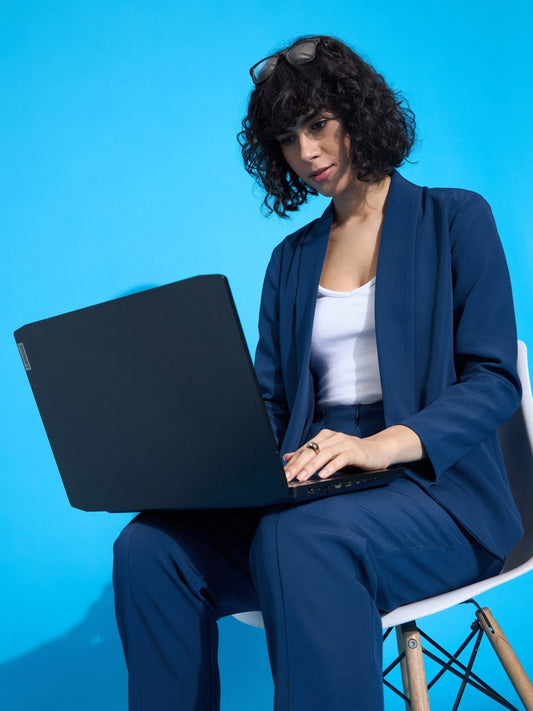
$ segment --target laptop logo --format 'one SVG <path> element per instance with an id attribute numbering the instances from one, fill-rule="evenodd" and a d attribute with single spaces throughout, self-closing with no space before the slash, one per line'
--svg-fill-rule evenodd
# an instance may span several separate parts
<path id="1" fill-rule="evenodd" d="M 25 348 L 23 343 L 17 343 L 17 346 L 23 362 L 26 371 L 30 371 L 31 367 Z"/>

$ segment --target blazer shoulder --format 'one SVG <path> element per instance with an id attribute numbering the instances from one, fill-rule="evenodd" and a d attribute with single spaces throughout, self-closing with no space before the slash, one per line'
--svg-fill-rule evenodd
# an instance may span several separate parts
<path id="1" fill-rule="evenodd" d="M 457 214 L 461 210 L 478 211 L 483 212 L 490 211 L 490 206 L 484 197 L 478 193 L 470 190 L 459 188 L 443 188 L 439 187 L 435 188 L 424 187 L 422 189 L 425 200 L 430 201 L 447 213 L 453 215 Z"/>
<path id="2" fill-rule="evenodd" d="M 423 188 L 425 207 L 422 211 L 431 214 L 439 214 L 442 220 L 441 224 L 446 226 L 446 231 L 450 236 L 452 249 L 458 241 L 466 237 L 473 244 L 477 242 L 476 235 L 481 241 L 480 246 L 486 245 L 487 234 L 497 235 L 497 231 L 491 207 L 485 198 L 477 192 L 459 188 Z"/>
<path id="3" fill-rule="evenodd" d="M 284 237 L 284 239 L 274 248 L 274 252 L 279 254 L 288 252 L 290 253 L 295 252 L 297 248 L 317 223 L 320 218 L 317 218 Z"/>
<path id="4" fill-rule="evenodd" d="M 440 214 L 448 218 L 449 227 L 458 213 L 464 212 L 476 214 L 491 214 L 490 206 L 481 195 L 473 191 L 461 188 L 435 187 L 421 186 L 411 182 L 396 171 L 392 175 L 391 194 L 394 196 L 393 200 L 398 203 L 401 209 L 406 209 L 404 205 L 411 205 L 410 209 L 417 211 L 422 215 L 428 215 Z"/>

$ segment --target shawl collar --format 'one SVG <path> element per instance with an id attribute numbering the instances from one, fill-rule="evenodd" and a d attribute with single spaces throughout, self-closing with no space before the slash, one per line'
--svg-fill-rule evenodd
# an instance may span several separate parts
<path id="1" fill-rule="evenodd" d="M 298 276 L 295 303 L 295 329 L 297 348 L 297 365 L 299 373 L 305 372 L 310 360 L 311 336 L 316 304 L 316 296 L 322 271 L 330 233 L 334 211 L 332 201 L 322 215 L 314 224 L 301 243 Z"/>
<path id="2" fill-rule="evenodd" d="M 329 238 L 333 214 L 333 207 L 331 203 L 321 217 L 302 232 L 297 240 L 288 270 L 282 277 L 282 296 L 280 306 L 280 313 L 282 361 L 285 377 L 285 389 L 290 411 L 290 416 L 281 449 L 282 452 L 293 451 L 299 446 L 303 436 L 312 418 L 314 407 L 314 391 L 309 363 L 312 331 L 318 286 Z"/>
<path id="3" fill-rule="evenodd" d="M 414 399 L 415 363 L 415 257 L 417 237 L 417 226 L 421 213 L 421 203 L 422 189 L 407 181 L 396 170 L 393 174 L 386 206 L 377 266 L 375 300 L 376 337 L 386 423 L 389 427 L 416 410 Z"/>

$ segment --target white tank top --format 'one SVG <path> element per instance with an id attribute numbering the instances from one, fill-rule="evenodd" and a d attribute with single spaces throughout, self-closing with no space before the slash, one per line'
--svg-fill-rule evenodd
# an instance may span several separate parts
<path id="1" fill-rule="evenodd" d="M 310 364 L 315 377 L 317 392 L 317 403 L 321 406 L 367 404 L 380 401 L 382 397 L 375 332 L 375 314 L 374 310 L 375 278 L 357 289 L 347 292 L 338 292 L 319 286 L 312 335 Z"/>

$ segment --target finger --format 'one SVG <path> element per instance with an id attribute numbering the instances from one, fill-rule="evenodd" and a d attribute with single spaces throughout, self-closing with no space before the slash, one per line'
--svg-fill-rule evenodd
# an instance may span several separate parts
<path id="1" fill-rule="evenodd" d="M 288 482 L 295 478 L 298 474 L 316 454 L 312 449 L 308 448 L 304 446 L 299 449 L 295 452 L 285 454 L 284 457 L 285 461 L 289 463 L 285 468 L 285 472 Z"/>
<path id="2" fill-rule="evenodd" d="M 332 446 L 330 447 L 325 447 L 312 459 L 305 464 L 296 475 L 296 478 L 300 481 L 305 481 L 321 470 L 322 470 L 324 466 L 328 466 L 330 463 L 339 453 L 338 449 Z"/>
<path id="3" fill-rule="evenodd" d="M 291 468 L 285 468 L 285 473 L 287 481 L 289 482 L 295 479 L 298 474 L 300 473 L 301 469 L 302 468 L 294 468 L 291 464 Z"/>
<path id="4" fill-rule="evenodd" d="M 323 479 L 328 478 L 337 473 L 348 464 L 348 455 L 345 453 L 341 453 L 328 462 L 326 466 L 325 466 L 319 471 L 318 476 Z"/>
<path id="5" fill-rule="evenodd" d="M 306 443 L 295 452 L 291 454 L 290 466 L 285 467 L 285 473 L 288 481 L 298 478 L 300 480 L 305 480 L 314 474 L 321 465 L 317 466 L 316 459 L 321 453 L 326 445 L 335 439 L 342 438 L 346 436 L 329 430 L 323 429 L 311 440 L 320 446 L 318 453 Z M 320 461 L 324 464 L 324 457 L 321 456 Z"/>
<path id="6" fill-rule="evenodd" d="M 308 471 L 309 466 L 313 463 L 318 454 L 311 448 L 307 448 L 303 447 L 291 456 L 290 461 L 285 468 L 285 472 L 288 480 L 289 481 L 297 477 L 307 477 L 312 475 L 316 468 L 311 471 Z"/>
<path id="7" fill-rule="evenodd" d="M 318 472 L 319 478 L 327 478 L 334 474 L 344 467 L 350 464 L 358 465 L 361 454 L 359 451 L 359 439 L 351 436 L 344 435 L 339 433 L 338 436 L 329 439 L 330 445 L 324 447 L 316 457 L 307 463 L 296 476 L 298 480 L 302 481 L 306 480 Z"/>

